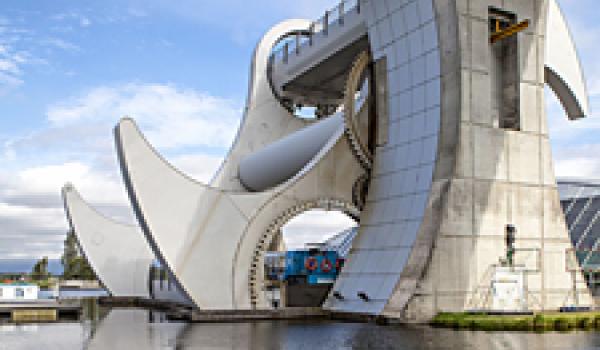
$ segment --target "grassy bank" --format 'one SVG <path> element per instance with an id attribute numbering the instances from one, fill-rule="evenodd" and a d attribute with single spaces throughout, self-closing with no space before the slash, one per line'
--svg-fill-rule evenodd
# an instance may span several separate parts
<path id="1" fill-rule="evenodd" d="M 532 315 L 496 315 L 457 313 L 440 313 L 431 321 L 431 325 L 436 327 L 490 331 L 566 331 L 578 329 L 587 330 L 600 330 L 600 312 L 582 312 L 580 313 L 543 313 Z"/>

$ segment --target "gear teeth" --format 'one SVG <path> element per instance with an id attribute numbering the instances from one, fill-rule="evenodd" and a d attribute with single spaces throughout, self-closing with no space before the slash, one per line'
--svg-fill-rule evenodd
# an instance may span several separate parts
<path id="1" fill-rule="evenodd" d="M 267 228 L 257 243 L 253 253 L 251 266 L 249 267 L 248 284 L 250 299 L 250 305 L 254 310 L 258 307 L 260 292 L 263 288 L 264 284 L 263 277 L 259 278 L 259 274 L 264 271 L 263 262 L 264 253 L 273 238 L 288 221 L 295 216 L 303 212 L 316 208 L 333 208 L 344 211 L 351 217 L 355 218 L 359 217 L 360 209 L 355 205 L 346 201 L 333 198 L 321 198 L 311 201 L 298 203 L 284 211 L 277 217 L 272 222 Z"/>
<path id="2" fill-rule="evenodd" d="M 362 167 L 369 171 L 372 167 L 372 156 L 368 150 L 363 145 L 360 140 L 354 127 L 354 123 L 353 119 L 356 113 L 354 109 L 354 93 L 357 89 L 360 82 L 359 78 L 363 71 L 368 67 L 371 57 L 368 51 L 362 51 L 357 57 L 353 63 L 350 72 L 346 81 L 345 90 L 344 114 L 345 126 L 345 134 L 350 146 L 352 154 L 356 157 Z"/>

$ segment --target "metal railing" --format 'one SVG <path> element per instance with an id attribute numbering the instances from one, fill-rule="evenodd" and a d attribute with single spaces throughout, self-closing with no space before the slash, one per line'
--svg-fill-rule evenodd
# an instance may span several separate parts
<path id="1" fill-rule="evenodd" d="M 272 62 L 281 61 L 287 64 L 290 54 L 299 55 L 304 47 L 309 47 L 313 45 L 316 37 L 321 36 L 327 37 L 332 26 L 336 25 L 343 26 L 345 22 L 346 15 L 353 12 L 360 13 L 361 9 L 360 0 L 342 0 L 336 7 L 330 10 L 326 11 L 324 15 L 310 25 L 308 31 L 301 31 L 293 33 L 285 38 L 277 44 L 271 56 Z"/>

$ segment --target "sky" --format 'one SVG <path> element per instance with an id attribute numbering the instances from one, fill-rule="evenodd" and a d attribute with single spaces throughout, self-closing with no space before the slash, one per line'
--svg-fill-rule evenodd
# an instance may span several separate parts
<path id="1" fill-rule="evenodd" d="M 19 258 L 59 257 L 67 227 L 59 190 L 65 182 L 72 182 L 87 200 L 104 213 L 124 222 L 134 222 L 118 168 L 111 130 L 122 116 L 134 117 L 149 140 L 174 165 L 199 180 L 207 182 L 216 170 L 233 139 L 244 107 L 250 61 L 254 47 L 264 32 L 281 20 L 292 18 L 316 19 L 337 0 L 219 0 L 141 0 L 65 1 L 4 0 L 0 5 L 0 259 Z M 568 122 L 557 100 L 549 93 L 547 103 L 557 173 L 561 176 L 600 177 L 599 140 L 600 123 L 593 114 L 600 109 L 600 62 L 596 43 L 600 33 L 600 23 L 592 11 L 598 0 L 560 0 L 576 39 L 587 77 L 593 115 L 584 121 Z M 295 220 L 287 227 L 286 239 L 291 246 L 319 239 L 322 233 L 332 234 L 353 224 L 346 216 L 316 211 Z"/>

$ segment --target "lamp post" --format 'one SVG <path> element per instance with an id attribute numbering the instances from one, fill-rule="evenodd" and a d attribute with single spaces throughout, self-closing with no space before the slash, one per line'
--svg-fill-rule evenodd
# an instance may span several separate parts
<path id="1" fill-rule="evenodd" d="M 514 260 L 515 248 L 514 246 L 516 238 L 516 228 L 513 224 L 508 224 L 506 227 L 505 239 L 506 245 L 506 256 L 507 262 L 509 267 L 514 267 Z"/>

